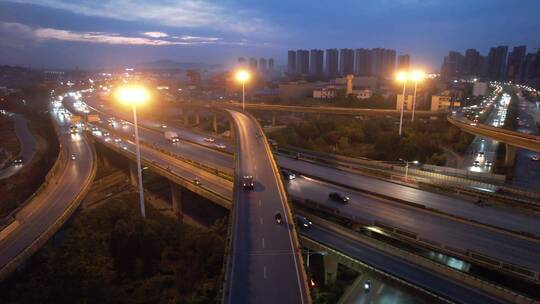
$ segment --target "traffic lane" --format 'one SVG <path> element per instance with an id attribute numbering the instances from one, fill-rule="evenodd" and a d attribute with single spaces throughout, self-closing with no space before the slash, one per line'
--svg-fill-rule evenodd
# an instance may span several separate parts
<path id="1" fill-rule="evenodd" d="M 278 155 L 276 157 L 280 166 L 297 172 L 301 172 L 310 176 L 322 178 L 356 188 L 363 189 L 376 193 L 398 198 L 407 201 L 419 204 L 454 215 L 475 220 L 479 222 L 488 224 L 516 231 L 522 231 L 537 235 L 540 235 L 540 216 L 534 214 L 517 212 L 508 209 L 488 206 L 481 207 L 468 201 L 406 186 L 333 168 L 315 164 Z"/>
<path id="2" fill-rule="evenodd" d="M 512 180 L 512 184 L 540 192 L 540 161 L 532 161 L 533 156 L 540 156 L 540 153 L 534 152 L 526 149 L 518 148 L 516 152 L 516 159 L 514 172 L 514 176 Z M 518 127 L 518 131 L 529 134 L 538 135 L 538 127 L 536 126 L 536 122 L 533 116 L 537 112 L 536 106 L 527 101 L 522 97 L 520 97 L 519 112 L 519 116 L 522 126 Z"/>
<path id="3" fill-rule="evenodd" d="M 225 197 L 232 198 L 232 183 L 209 172 L 194 167 L 165 154 L 148 147 L 141 145 L 140 150 L 141 154 L 141 158 L 147 161 L 152 162 L 164 169 L 168 169 L 172 173 L 194 182 L 196 177 L 200 182 L 202 187 L 208 188 Z M 125 140 L 119 143 L 114 143 L 112 137 L 108 137 L 96 136 L 96 138 L 106 145 L 111 146 L 135 155 L 136 152 L 135 145 L 132 141 Z"/>
<path id="4" fill-rule="evenodd" d="M 287 183 L 290 196 L 309 199 L 337 209 L 341 212 L 356 216 L 369 222 L 376 220 L 398 228 L 417 233 L 420 237 L 443 243 L 451 247 L 472 250 L 500 260 L 523 266 L 536 271 L 540 271 L 540 244 L 493 231 L 485 228 L 472 225 L 421 211 L 415 208 L 402 206 L 398 204 L 387 203 L 367 196 L 361 193 L 344 189 L 336 186 L 300 177 Z M 346 204 L 332 201 L 328 198 L 328 194 L 335 191 L 349 194 L 351 200 Z"/>
<path id="5" fill-rule="evenodd" d="M 139 136 L 141 141 L 153 144 L 162 149 L 175 153 L 184 157 L 207 165 L 218 170 L 232 174 L 233 160 L 232 156 L 226 154 L 211 150 L 204 151 L 199 147 L 188 142 L 182 141 L 176 143 L 172 143 L 165 138 L 163 133 L 161 134 L 156 131 L 151 131 L 143 128 L 139 128 Z M 122 126 L 117 124 L 111 128 L 115 130 L 121 132 L 131 138 L 134 133 L 133 127 L 130 122 L 129 125 Z"/>
<path id="6" fill-rule="evenodd" d="M 3 170 L 0 170 L 0 179 L 8 178 L 13 175 L 21 169 L 27 164 L 31 161 L 36 151 L 37 144 L 35 139 L 33 135 L 30 131 L 26 119 L 23 115 L 19 114 L 12 115 L 14 126 L 15 132 L 20 144 L 20 152 L 18 156 L 23 158 L 23 165 L 11 165 Z"/>
<path id="7" fill-rule="evenodd" d="M 231 141 L 227 141 L 218 139 L 213 143 L 205 141 L 205 138 L 211 137 L 197 133 L 192 130 L 184 129 L 171 126 L 167 123 L 165 128 L 163 128 L 162 123 L 157 121 L 141 117 L 138 122 L 143 126 L 156 130 L 156 131 L 160 129 L 164 131 L 173 131 L 178 133 L 180 138 L 186 140 L 211 148 L 216 149 L 216 144 L 221 143 L 226 145 L 225 151 L 232 153 L 234 149 L 231 144 Z M 107 115 L 111 117 L 115 116 L 131 123 L 132 118 L 129 114 L 113 110 L 112 108 L 106 106 L 102 107 L 98 106 L 98 102 L 93 98 L 88 98 L 87 101 L 90 107 L 95 111 L 103 115 Z M 169 122 L 171 121 L 164 121 Z"/>
<path id="8" fill-rule="evenodd" d="M 74 143 L 68 139 L 63 141 L 66 145 L 66 153 L 71 154 L 78 154 L 80 158 L 79 162 L 71 161 L 68 156 L 64 161 L 64 169 L 60 174 L 56 184 L 52 184 L 34 198 L 32 202 L 25 207 L 17 214 L 16 218 L 20 222 L 20 226 L 0 243 L 0 267 L 4 266 L 32 243 L 43 233 L 62 215 L 72 202 L 73 198 L 75 197 L 90 174 L 93 162 L 93 154 L 89 143 L 85 141 L 81 141 Z"/>
<path id="9" fill-rule="evenodd" d="M 363 262 L 385 272 L 393 275 L 411 283 L 458 302 L 471 304 L 498 303 L 503 303 L 473 289 L 470 289 L 449 278 L 438 275 L 428 270 L 398 258 L 379 251 L 371 247 L 349 239 L 340 234 L 315 225 L 308 229 L 302 230 L 302 234 L 313 240 L 323 244 L 355 259 Z"/>
<path id="10" fill-rule="evenodd" d="M 281 199 L 267 154 L 259 138 L 254 138 L 254 127 L 247 116 L 233 111 L 239 130 L 240 155 L 239 159 L 240 177 L 244 175 L 250 175 L 254 176 L 255 188 L 252 192 L 244 190 L 238 185 L 235 215 L 234 257 L 232 268 L 230 303 L 302 303 L 302 294 L 301 289 L 294 287 L 299 285 L 297 270 L 294 253 L 290 240 L 290 224 L 280 205 Z M 275 224 L 273 217 L 277 210 L 283 214 L 283 223 L 279 225 Z"/>

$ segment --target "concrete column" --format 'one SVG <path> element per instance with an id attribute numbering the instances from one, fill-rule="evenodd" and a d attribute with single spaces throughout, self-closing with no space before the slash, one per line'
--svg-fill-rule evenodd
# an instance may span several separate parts
<path id="1" fill-rule="evenodd" d="M 232 121 L 233 120 L 229 120 L 229 126 L 230 136 L 232 140 L 235 137 L 234 124 Z"/>
<path id="2" fill-rule="evenodd" d="M 196 125 L 199 125 L 200 123 L 200 116 L 198 112 L 196 112 L 195 115 L 195 120 L 196 118 L 195 122 L 196 120 Z"/>
<path id="3" fill-rule="evenodd" d="M 130 161 L 129 164 L 129 175 L 130 183 L 133 187 L 137 187 L 138 179 L 137 167 L 135 163 Z"/>
<path id="4" fill-rule="evenodd" d="M 183 108 L 182 110 L 184 126 L 189 126 L 189 114 L 187 110 L 188 109 Z"/>
<path id="5" fill-rule="evenodd" d="M 213 116 L 213 129 L 214 133 L 217 133 L 218 132 L 217 123 L 217 114 L 214 113 Z"/>
<path id="6" fill-rule="evenodd" d="M 171 191 L 172 205 L 172 210 L 173 212 L 178 218 L 181 221 L 183 217 L 182 204 L 182 190 L 181 186 L 180 186 L 175 183 L 171 181 L 170 184 Z"/>
<path id="7" fill-rule="evenodd" d="M 505 144 L 506 151 L 505 152 L 505 165 L 508 167 L 510 167 L 514 165 L 516 156 L 516 147 L 508 144 Z"/>
<path id="8" fill-rule="evenodd" d="M 324 256 L 323 260 L 324 262 L 324 269 L 325 273 L 324 282 L 325 285 L 331 285 L 335 283 L 337 276 L 337 268 L 338 264 L 337 259 L 335 259 L 332 255 L 328 254 L 329 255 Z"/>
<path id="9" fill-rule="evenodd" d="M 275 127 L 276 123 L 276 114 L 274 111 L 272 114 L 272 126 Z"/>

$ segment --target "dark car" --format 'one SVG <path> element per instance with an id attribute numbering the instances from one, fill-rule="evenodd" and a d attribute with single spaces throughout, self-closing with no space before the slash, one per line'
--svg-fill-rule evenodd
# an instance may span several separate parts
<path id="1" fill-rule="evenodd" d="M 247 176 L 243 176 L 243 180 L 242 183 L 243 189 L 249 190 L 253 190 L 254 188 L 254 186 L 253 177 L 249 175 L 245 175 Z"/>
<path id="2" fill-rule="evenodd" d="M 347 203 L 350 199 L 351 198 L 341 193 L 335 192 L 333 192 L 329 194 L 329 198 L 332 200 L 344 203 Z"/>
<path id="3" fill-rule="evenodd" d="M 15 165 L 22 165 L 24 160 L 23 157 L 19 157 L 15 159 L 14 158 L 13 163 Z"/>
<path id="4" fill-rule="evenodd" d="M 307 218 L 304 216 L 297 216 L 297 222 L 299 227 L 306 229 L 311 227 L 313 223 Z"/>
<path id="5" fill-rule="evenodd" d="M 281 172 L 285 180 L 292 180 L 296 178 L 294 177 L 296 177 L 294 173 L 288 170 L 281 170 Z"/>

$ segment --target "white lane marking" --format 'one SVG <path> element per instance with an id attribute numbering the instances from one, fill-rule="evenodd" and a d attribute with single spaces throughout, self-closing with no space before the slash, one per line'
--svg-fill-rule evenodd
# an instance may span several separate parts
<path id="1" fill-rule="evenodd" d="M 262 238 L 262 247 L 264 250 L 265 246 L 265 240 L 266 239 Z"/>
<path id="2" fill-rule="evenodd" d="M 267 278 L 266 267 L 267 266 L 263 266 L 263 276 L 265 280 Z"/>
<path id="3" fill-rule="evenodd" d="M 376 295 L 377 293 L 377 295 L 380 294 L 385 285 L 383 284 L 385 283 L 381 284 L 377 291 Z"/>
<path id="4" fill-rule="evenodd" d="M 260 220 L 260 224 L 263 225 L 263 219 L 261 216 Z"/>

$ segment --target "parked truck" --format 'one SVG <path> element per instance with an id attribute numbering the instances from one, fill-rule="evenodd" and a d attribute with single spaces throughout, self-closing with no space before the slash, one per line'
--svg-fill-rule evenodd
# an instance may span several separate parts
<path id="1" fill-rule="evenodd" d="M 177 133 L 172 131 L 167 131 L 164 133 L 165 139 L 166 139 L 172 143 L 180 142 L 179 141 L 179 137 Z"/>

